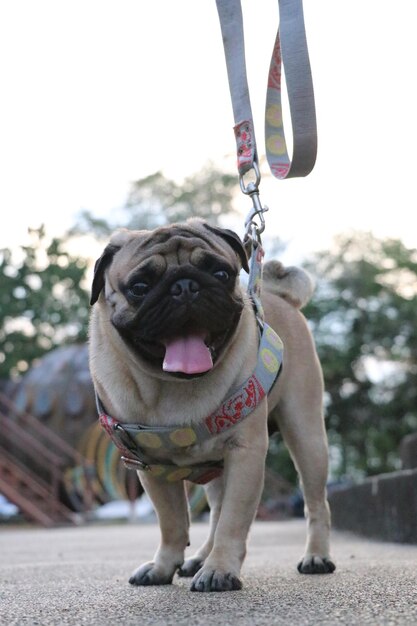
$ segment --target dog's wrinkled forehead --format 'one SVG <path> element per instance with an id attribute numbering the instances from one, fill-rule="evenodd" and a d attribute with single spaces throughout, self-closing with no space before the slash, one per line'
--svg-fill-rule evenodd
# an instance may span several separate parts
<path id="1" fill-rule="evenodd" d="M 141 268 L 146 263 L 154 264 L 153 272 L 161 276 L 168 267 L 191 265 L 197 267 L 204 265 L 205 256 L 216 257 L 218 261 L 223 260 L 238 271 L 240 266 L 249 273 L 248 260 L 244 246 L 238 235 L 232 231 L 214 226 L 197 219 L 192 219 L 184 224 L 177 224 L 159 228 L 153 231 L 131 231 L 123 229 L 114 233 L 100 258 L 96 262 L 92 286 L 91 305 L 96 302 L 105 284 L 106 273 L 110 283 L 109 288 L 116 289 L 117 281 L 124 281 L 130 273 Z"/>
<path id="2" fill-rule="evenodd" d="M 198 232 L 184 228 L 171 228 L 161 229 L 144 236 L 139 234 L 128 241 L 123 246 L 117 256 L 115 266 L 122 266 L 129 271 L 143 264 L 150 266 L 154 273 L 163 274 L 167 268 L 189 264 L 193 266 L 199 266 L 209 254 L 224 259 L 234 266 L 237 266 L 236 254 L 230 246 L 219 237 L 207 236 Z"/>

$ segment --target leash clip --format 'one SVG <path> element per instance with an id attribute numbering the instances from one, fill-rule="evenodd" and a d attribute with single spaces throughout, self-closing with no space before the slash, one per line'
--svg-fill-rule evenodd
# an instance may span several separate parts
<path id="1" fill-rule="evenodd" d="M 253 162 L 253 167 L 256 177 L 254 181 L 250 181 L 246 186 L 242 175 L 239 176 L 240 187 L 242 192 L 250 197 L 252 201 L 252 207 L 245 221 L 245 238 L 249 237 L 259 242 L 261 241 L 260 236 L 265 231 L 265 220 L 263 214 L 269 210 L 268 207 L 262 205 L 259 194 L 259 185 L 261 178 L 259 167 L 256 161 Z M 259 223 L 255 220 L 259 218 Z"/>
<path id="2" fill-rule="evenodd" d="M 254 170 L 255 176 L 255 180 L 250 182 L 246 185 L 244 180 L 244 176 L 248 173 L 246 172 L 239 175 L 239 181 L 241 190 L 245 195 L 249 195 L 254 192 L 258 192 L 259 185 L 261 180 L 261 176 L 258 164 L 256 160 L 253 160 L 252 164 L 250 168 Z"/>

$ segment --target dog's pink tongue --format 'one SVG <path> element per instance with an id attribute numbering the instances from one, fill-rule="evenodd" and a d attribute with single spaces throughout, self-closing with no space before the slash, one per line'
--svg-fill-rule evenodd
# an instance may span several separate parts
<path id="1" fill-rule="evenodd" d="M 169 372 L 179 372 L 189 374 L 196 374 L 205 372 L 213 368 L 213 364 L 211 354 L 204 341 L 201 335 L 193 334 L 186 337 L 180 337 L 164 341 L 166 351 L 163 366 L 163 370 Z"/>

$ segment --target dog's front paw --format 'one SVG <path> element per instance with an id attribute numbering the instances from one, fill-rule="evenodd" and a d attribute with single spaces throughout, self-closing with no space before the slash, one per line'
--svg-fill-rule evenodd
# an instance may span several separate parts
<path id="1" fill-rule="evenodd" d="M 242 588 L 242 584 L 239 578 L 231 572 L 227 572 L 219 569 L 203 566 L 195 575 L 191 587 L 191 591 L 209 592 L 214 591 L 228 591 L 239 590 Z"/>
<path id="2" fill-rule="evenodd" d="M 180 577 L 193 577 L 202 567 L 204 563 L 204 560 L 199 558 L 191 558 L 186 560 L 177 572 Z"/>
<path id="3" fill-rule="evenodd" d="M 129 580 L 130 584 L 138 586 L 159 585 L 171 584 L 175 571 L 168 571 L 159 566 L 154 561 L 143 564 L 133 573 Z"/>
<path id="4" fill-rule="evenodd" d="M 328 558 L 313 554 L 306 556 L 298 563 L 297 568 L 300 573 L 305 574 L 325 574 L 332 573 L 336 570 L 336 565 Z"/>

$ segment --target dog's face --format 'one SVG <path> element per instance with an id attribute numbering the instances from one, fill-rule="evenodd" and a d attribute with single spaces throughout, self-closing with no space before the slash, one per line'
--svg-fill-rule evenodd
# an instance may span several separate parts
<path id="1" fill-rule="evenodd" d="M 202 374 L 213 368 L 235 331 L 244 305 L 237 277 L 242 266 L 248 271 L 246 254 L 239 238 L 231 231 L 215 228 L 199 221 L 191 221 L 186 223 L 159 228 L 154 231 L 121 231 L 116 233 L 96 264 L 91 303 L 95 303 L 103 290 L 100 305 L 108 307 L 111 323 L 127 346 L 149 366 L 179 376 L 193 376 Z"/>

